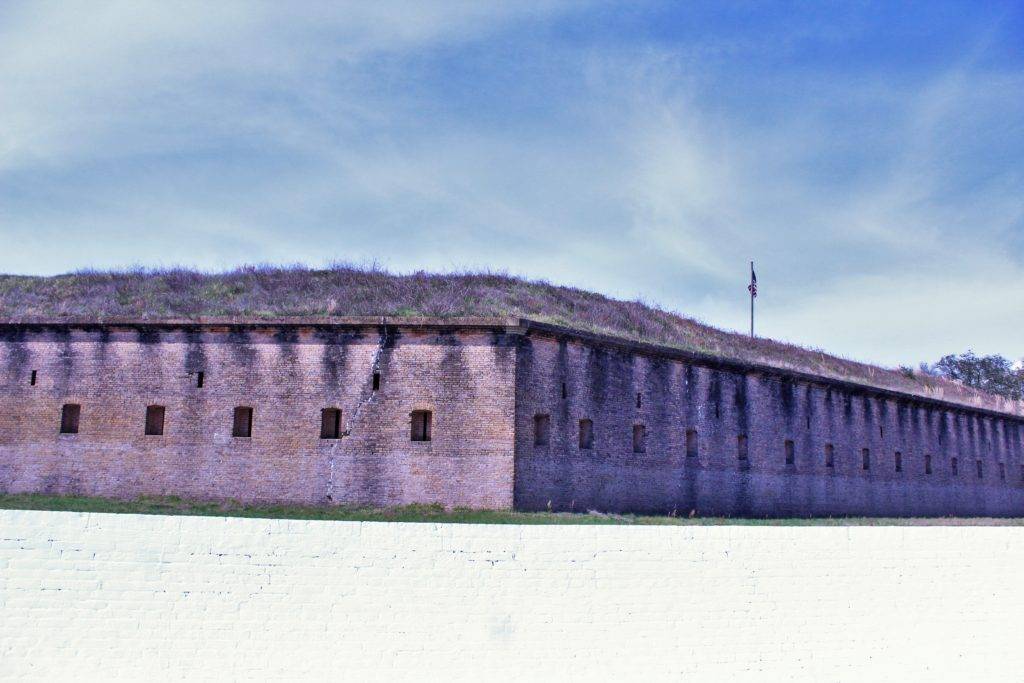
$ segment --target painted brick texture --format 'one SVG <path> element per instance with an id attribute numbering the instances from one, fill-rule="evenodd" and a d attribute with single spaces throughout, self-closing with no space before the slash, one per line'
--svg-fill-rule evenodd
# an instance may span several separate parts
<path id="1" fill-rule="evenodd" d="M 0 344 L 3 402 L 0 412 L 0 491 L 66 493 L 133 498 L 142 495 L 173 495 L 190 498 L 309 504 L 335 503 L 381 505 L 437 502 L 452 506 L 508 508 L 512 501 L 514 348 L 490 333 L 393 330 L 379 353 L 380 389 L 373 392 L 371 368 L 381 340 L 377 329 L 214 330 L 199 331 L 73 330 L 60 336 L 49 330 Z M 343 439 L 321 439 L 321 410 L 340 407 L 343 426 L 352 433 Z M 432 441 L 411 442 L 410 415 L 413 410 L 432 412 Z M 239 405 L 253 408 L 252 438 L 232 437 L 233 410 Z M 81 404 L 80 433 L 59 434 L 61 405 Z M 163 436 L 144 435 L 146 406 L 166 406 Z M 199 371 L 204 373 L 202 389 L 197 386 Z M 30 384 L 31 371 L 36 370 L 36 386 Z"/>
<path id="2" fill-rule="evenodd" d="M 686 675 L 704 680 L 1019 680 L 1024 660 L 1018 637 L 1024 625 L 1024 591 L 1018 573 L 1024 562 L 1024 527 L 605 527 L 348 523 L 2 511 L 0 515 L 0 661 L 4 680 L 332 679 L 359 680 L 677 680 Z"/>

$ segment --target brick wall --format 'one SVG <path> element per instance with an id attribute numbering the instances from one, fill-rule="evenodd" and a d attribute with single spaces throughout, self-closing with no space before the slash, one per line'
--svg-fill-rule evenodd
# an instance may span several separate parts
<path id="1" fill-rule="evenodd" d="M 964 410 L 955 411 L 752 371 L 744 373 L 547 335 L 531 335 L 522 343 L 517 368 L 516 467 L 516 506 L 522 509 L 597 510 L 687 514 L 756 516 L 831 515 L 926 516 L 958 515 L 1024 516 L 1024 445 L 1021 421 Z M 550 440 L 547 446 L 534 443 L 534 417 L 550 415 Z M 578 440 L 580 419 L 593 419 L 594 448 L 581 449 Z M 634 452 L 634 426 L 645 426 L 644 453 Z M 696 457 L 687 457 L 687 431 L 696 433 Z M 739 436 L 746 436 L 747 461 L 739 459 Z M 832 446 L 834 467 L 826 466 L 826 446 Z M 871 469 L 863 470 L 863 450 L 868 449 Z M 786 441 L 791 442 L 793 464 L 787 464 Z M 958 459 L 958 475 L 952 474 L 951 459 Z M 901 471 L 896 470 L 896 452 L 901 459 Z"/>
<path id="2" fill-rule="evenodd" d="M 704 680 L 929 680 L 1018 680 L 1024 661 L 1018 638 L 1024 623 L 1024 590 L 1018 576 L 1024 561 L 1024 528 L 901 527 L 602 527 L 346 523 L 2 511 L 0 515 L 0 659 L 3 679 L 153 679 L 314 678 L 433 680 L 675 680 L 688 674 Z"/>
<path id="3" fill-rule="evenodd" d="M 385 505 L 434 502 L 469 507 L 510 507 L 512 486 L 514 350 L 500 332 L 393 329 L 379 357 L 380 389 L 373 392 L 371 367 L 381 339 L 377 328 L 253 327 L 155 330 L 107 327 L 24 330 L 0 344 L 0 491 L 66 493 L 134 498 L 140 495 L 174 495 L 189 498 L 312 504 L 337 503 Z M 337 407 L 351 435 L 342 439 L 320 439 L 322 408 Z M 410 412 L 425 409 L 433 413 L 432 441 L 410 441 Z M 252 438 L 232 437 L 233 410 L 237 406 L 253 407 Z M 144 435 L 146 406 L 165 405 L 165 430 L 162 436 Z M 80 432 L 59 434 L 61 405 L 81 404 Z M 198 372 L 204 372 L 203 388 L 198 388 Z"/>
<path id="4" fill-rule="evenodd" d="M 1024 516 L 1024 427 L 1020 418 L 765 370 L 690 359 L 628 343 L 611 343 L 576 333 L 554 334 L 521 322 L 411 323 L 394 326 L 382 347 L 380 329 L 371 324 L 242 324 L 0 325 L 0 491 L 86 494 L 132 498 L 143 494 L 265 502 L 387 505 L 436 502 L 456 506 L 751 516 L 833 515 Z M 349 437 L 320 439 L 322 409 L 339 408 Z M 410 414 L 421 409 L 433 415 L 432 441 L 411 441 Z M 232 415 L 238 405 L 254 409 L 251 438 L 232 436 Z M 79 433 L 59 434 L 61 405 L 81 404 Z M 165 407 L 164 435 L 144 434 L 147 405 Z M 535 444 L 535 416 L 547 415 L 548 443 Z M 594 448 L 580 448 L 580 423 L 592 420 Z M 381 376 L 380 390 L 372 390 L 374 359 Z M 697 449 L 687 456 L 688 431 Z M 871 468 L 862 468 L 866 449 Z"/>

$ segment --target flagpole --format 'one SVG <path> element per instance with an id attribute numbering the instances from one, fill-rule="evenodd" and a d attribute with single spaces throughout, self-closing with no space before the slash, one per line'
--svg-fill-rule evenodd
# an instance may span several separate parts
<path id="1" fill-rule="evenodd" d="M 750 315 L 751 315 L 750 322 L 750 335 L 752 339 L 755 336 L 754 329 L 754 299 L 755 297 L 753 287 L 750 288 L 750 304 L 751 308 Z M 751 269 L 751 283 L 753 283 L 754 271 L 754 262 L 750 261 Z"/>

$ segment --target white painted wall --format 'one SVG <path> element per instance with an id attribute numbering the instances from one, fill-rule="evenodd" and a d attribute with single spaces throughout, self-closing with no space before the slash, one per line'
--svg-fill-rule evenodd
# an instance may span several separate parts
<path id="1" fill-rule="evenodd" d="M 652 680 L 699 673 L 702 679 L 801 679 L 928 678 L 1019 679 L 1024 666 L 1021 639 L 1024 634 L 1024 528 L 627 527 L 454 525 L 282 521 L 0 511 L 0 677 L 118 678 L 330 677 L 347 679 L 446 678 Z"/>

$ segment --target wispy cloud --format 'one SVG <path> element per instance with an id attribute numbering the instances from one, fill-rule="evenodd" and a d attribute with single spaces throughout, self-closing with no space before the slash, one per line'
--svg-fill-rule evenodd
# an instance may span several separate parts
<path id="1" fill-rule="evenodd" d="M 766 334 L 884 363 L 911 362 L 966 348 L 1018 354 L 1024 274 L 1024 99 L 1024 59 L 1011 38 L 1024 19 L 1013 8 L 971 13 L 951 25 L 922 24 L 929 10 L 889 17 L 878 6 L 842 9 L 843 17 L 810 9 L 784 16 L 743 5 L 646 3 L 628 9 L 597 2 L 435 3 L 224 3 L 7 3 L 0 7 L 0 229 L 0 270 L 42 273 L 136 263 L 225 267 L 248 261 L 378 260 L 394 268 L 490 267 L 650 300 L 726 327 L 744 328 L 747 260 L 759 262 L 761 330 Z"/>

